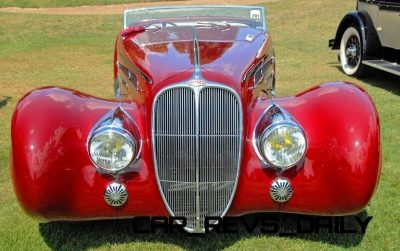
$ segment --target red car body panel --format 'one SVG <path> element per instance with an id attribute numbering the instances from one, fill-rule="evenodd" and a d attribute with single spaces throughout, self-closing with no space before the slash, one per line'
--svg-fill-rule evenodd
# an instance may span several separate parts
<path id="1" fill-rule="evenodd" d="M 151 127 L 152 104 L 157 92 L 170 85 L 190 79 L 194 69 L 193 40 L 188 27 L 174 29 L 174 39 L 168 38 L 168 29 L 156 32 L 148 31 L 133 32 L 124 38 L 119 36 L 116 42 L 115 61 L 129 69 L 138 68 L 148 79 L 139 76 L 137 86 L 130 84 L 126 76 L 127 88 L 122 104 L 123 108 L 135 121 L 139 130 L 142 144 L 141 154 L 135 171 L 119 176 L 118 181 L 124 183 L 128 191 L 129 199 L 123 207 L 112 208 L 105 202 L 103 197 L 105 186 L 115 179 L 111 175 L 99 173 L 89 157 L 87 146 L 88 138 L 96 122 L 108 112 L 119 105 L 118 101 L 101 99 L 71 90 L 51 87 L 32 91 L 19 101 L 12 119 L 12 172 L 15 191 L 21 205 L 31 215 L 48 220 L 70 220 L 118 218 L 137 216 L 169 216 L 159 190 L 153 158 Z M 220 27 L 199 28 L 199 40 L 201 71 L 204 79 L 230 86 L 238 93 L 242 100 L 244 122 L 241 167 L 236 191 L 228 215 L 241 215 L 256 212 L 287 212 L 320 215 L 345 215 L 358 213 L 368 204 L 378 183 L 381 165 L 380 132 L 378 116 L 371 99 L 365 91 L 354 85 L 340 82 L 322 84 L 297 95 L 283 98 L 274 98 L 274 102 L 290 113 L 305 131 L 308 143 L 304 163 L 296 168 L 292 168 L 280 174 L 272 168 L 265 168 L 256 154 L 252 139 L 257 122 L 273 101 L 264 94 L 265 90 L 252 88 L 252 77 L 242 81 L 248 72 L 272 51 L 271 37 L 261 33 L 243 28 L 236 28 L 223 35 Z M 269 187 L 277 176 L 288 178 L 293 186 L 293 196 L 287 203 L 276 203 L 269 195 Z M 245 41 L 245 35 L 251 32 L 255 37 L 252 42 Z M 114 69 L 115 76 L 124 77 L 117 65 Z"/>
<path id="2" fill-rule="evenodd" d="M 152 155 L 149 117 L 140 113 L 137 105 L 130 103 L 124 104 L 124 108 L 135 118 L 142 136 L 143 144 L 142 154 L 138 171 L 122 176 L 122 180 L 126 185 L 130 196 L 126 205 L 121 208 L 113 209 L 106 204 L 103 198 L 104 188 L 113 178 L 108 175 L 100 175 L 90 161 L 86 146 L 88 136 L 94 123 L 111 109 L 117 107 L 116 102 L 99 99 L 69 90 L 57 88 L 49 88 L 34 91 L 26 96 L 19 102 L 12 121 L 12 157 L 14 185 L 18 199 L 25 210 L 31 214 L 50 220 L 63 220 L 126 217 L 137 215 L 168 215 L 157 185 Z M 236 193 L 228 215 L 239 215 L 254 212 L 267 212 L 278 211 L 311 214 L 332 215 L 354 214 L 362 210 L 368 203 L 377 185 L 380 172 L 380 141 L 378 116 L 369 96 L 357 86 L 344 83 L 328 83 L 316 87 L 296 96 L 276 99 L 277 103 L 291 113 L 305 130 L 308 141 L 308 147 L 304 164 L 301 168 L 288 170 L 282 174 L 291 180 L 294 190 L 294 196 L 286 203 L 280 204 L 273 201 L 268 194 L 269 186 L 278 173 L 270 168 L 263 168 L 255 152 L 252 142 L 254 126 L 259 117 L 272 102 L 268 99 L 258 98 L 249 103 L 246 115 L 249 122 L 245 132 L 241 169 Z"/>

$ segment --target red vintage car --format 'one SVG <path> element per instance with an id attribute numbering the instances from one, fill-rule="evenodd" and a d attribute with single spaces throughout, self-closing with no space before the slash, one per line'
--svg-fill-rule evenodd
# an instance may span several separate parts
<path id="1" fill-rule="evenodd" d="M 128 218 L 138 216 L 178 216 L 187 218 L 186 231 L 199 233 L 204 231 L 204 219 L 208 216 L 237 216 L 257 212 L 284 212 L 317 215 L 351 215 L 362 211 L 368 204 L 377 186 L 381 168 L 380 130 L 378 116 L 372 100 L 364 90 L 353 84 L 341 82 L 323 83 L 294 96 L 279 98 L 275 97 L 275 60 L 271 37 L 266 26 L 264 8 L 252 6 L 186 6 L 127 10 L 124 14 L 124 29 L 117 37 L 114 56 L 115 100 L 106 100 L 65 88 L 49 87 L 31 91 L 19 101 L 12 119 L 12 175 L 16 194 L 21 205 L 28 214 L 50 221 Z"/>

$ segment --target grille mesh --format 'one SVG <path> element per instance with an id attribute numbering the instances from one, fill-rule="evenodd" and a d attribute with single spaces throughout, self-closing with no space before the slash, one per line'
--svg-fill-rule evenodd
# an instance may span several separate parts
<path id="1" fill-rule="evenodd" d="M 156 166 L 161 189 L 166 203 L 174 216 L 182 216 L 187 218 L 187 227 L 191 229 L 198 227 L 204 228 L 204 217 L 209 216 L 221 216 L 227 208 L 233 195 L 240 161 L 241 133 L 241 110 L 240 103 L 236 95 L 230 90 L 213 86 L 202 88 L 198 93 L 192 88 L 182 86 L 166 90 L 159 95 L 155 103 L 153 118 L 154 122 L 153 135 Z M 195 216 L 200 217 L 197 222 Z"/>

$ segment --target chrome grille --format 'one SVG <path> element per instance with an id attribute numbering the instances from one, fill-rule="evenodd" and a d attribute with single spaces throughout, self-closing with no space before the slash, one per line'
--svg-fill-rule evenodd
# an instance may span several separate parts
<path id="1" fill-rule="evenodd" d="M 162 91 L 156 98 L 153 109 L 153 135 L 154 157 L 160 186 L 166 206 L 172 215 L 187 217 L 187 228 L 197 231 L 204 228 L 204 220 L 206 216 L 221 216 L 225 214 L 232 200 L 237 181 L 237 177 L 240 163 L 242 124 L 241 118 L 242 114 L 240 101 L 237 95 L 230 89 L 219 85 L 209 85 L 199 88 L 192 88 L 188 86 L 180 85 Z"/>

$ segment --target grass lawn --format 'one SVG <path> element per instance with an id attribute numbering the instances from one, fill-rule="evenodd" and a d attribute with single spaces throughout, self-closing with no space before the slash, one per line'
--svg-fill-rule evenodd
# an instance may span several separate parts
<path id="1" fill-rule="evenodd" d="M 321 0 L 282 1 L 267 3 L 269 28 L 274 39 L 277 59 L 277 96 L 293 95 L 320 82 L 339 80 L 352 81 L 360 85 L 369 92 L 376 104 L 381 121 L 383 156 L 383 169 L 379 186 L 370 205 L 365 213 L 373 217 L 365 234 L 338 234 L 302 235 L 294 237 L 284 237 L 259 233 L 219 234 L 213 233 L 202 238 L 184 235 L 168 235 L 161 233 L 154 235 L 132 234 L 130 221 L 104 221 L 77 223 L 40 223 L 24 214 L 17 202 L 12 188 L 9 169 L 10 119 L 17 101 L 25 93 L 34 88 L 48 85 L 65 86 L 104 97 L 112 97 L 112 64 L 114 39 L 121 26 L 121 16 L 74 16 L 0 13 L 0 198 L 0 250 L 43 250 L 52 249 L 71 250 L 94 249 L 98 250 L 155 249 L 177 250 L 182 249 L 249 249 L 258 250 L 271 249 L 318 250 L 352 248 L 350 249 L 397 250 L 400 243 L 400 153 L 400 112 L 400 78 L 374 70 L 372 77 L 360 80 L 347 77 L 340 71 L 335 52 L 327 50 L 328 39 L 332 38 L 339 22 L 343 15 L 355 7 L 355 1 Z M 286 215 L 277 215 L 290 222 L 293 217 Z M 2 1 L 0 5 L 16 1 Z M 129 2 L 117 0 L 109 2 Z M 41 4 L 46 1 L 34 1 Z"/>
<path id="2" fill-rule="evenodd" d="M 125 4 L 129 3 L 148 2 L 153 2 L 158 0 L 1 0 L 0 4 L 0 8 L 3 7 L 19 7 L 28 8 L 51 7 L 62 7 L 83 6 L 101 5 L 116 4 Z"/>

